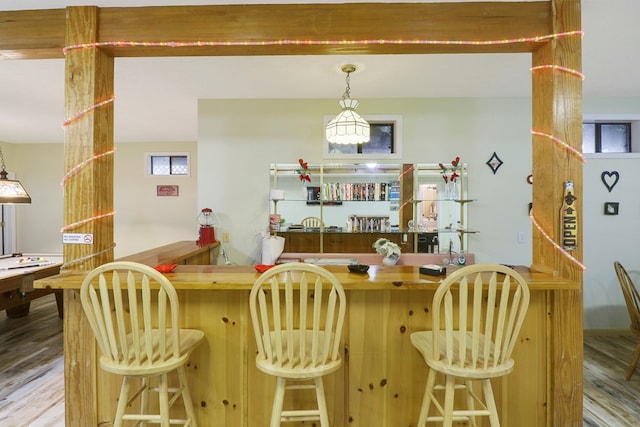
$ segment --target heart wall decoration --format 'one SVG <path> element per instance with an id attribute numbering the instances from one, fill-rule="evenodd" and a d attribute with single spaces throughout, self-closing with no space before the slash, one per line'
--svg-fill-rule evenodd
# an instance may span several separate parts
<path id="1" fill-rule="evenodd" d="M 619 172 L 615 171 L 610 172 L 608 171 L 603 171 L 601 175 L 601 179 L 603 183 L 608 190 L 608 192 L 611 192 L 618 182 L 620 178 L 620 176 Z"/>

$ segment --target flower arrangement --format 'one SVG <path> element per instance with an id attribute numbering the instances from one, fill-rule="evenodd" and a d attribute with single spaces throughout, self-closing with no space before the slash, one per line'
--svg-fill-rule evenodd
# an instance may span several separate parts
<path id="1" fill-rule="evenodd" d="M 302 159 L 298 159 L 299 164 L 300 168 L 296 170 L 299 176 L 300 181 L 305 182 L 311 182 L 310 174 L 308 172 L 308 163 L 306 162 Z"/>
<path id="2" fill-rule="evenodd" d="M 385 238 L 379 238 L 374 242 L 372 246 L 378 254 L 382 254 L 384 257 L 388 257 L 395 258 L 399 257 L 401 253 L 401 250 L 399 245 Z"/>
<path id="3" fill-rule="evenodd" d="M 445 183 L 451 182 L 455 182 L 459 176 L 458 171 L 461 166 L 460 161 L 460 157 L 458 156 L 451 161 L 451 167 L 448 167 L 441 163 L 438 164 L 440 168 L 443 179 Z M 450 175 L 448 176 L 448 172 Z"/>

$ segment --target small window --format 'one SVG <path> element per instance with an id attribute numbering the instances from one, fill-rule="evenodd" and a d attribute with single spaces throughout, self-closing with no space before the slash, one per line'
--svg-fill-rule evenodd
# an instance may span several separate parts
<path id="1" fill-rule="evenodd" d="M 384 154 L 388 155 L 394 153 L 394 123 L 370 123 L 370 141 L 364 144 L 351 145 L 328 143 L 329 154 Z"/>
<path id="2" fill-rule="evenodd" d="M 583 123 L 583 153 L 627 153 L 631 152 L 631 123 L 627 122 L 622 123 Z"/>
<path id="3" fill-rule="evenodd" d="M 324 157 L 329 158 L 375 159 L 386 158 L 401 158 L 402 136 L 402 118 L 399 116 L 364 116 L 362 117 L 370 123 L 370 141 L 366 143 L 354 145 L 335 144 L 329 143 L 325 138 L 325 150 Z M 325 120 L 325 125 L 331 119 L 327 117 Z"/>
<path id="4" fill-rule="evenodd" d="M 190 172 L 189 167 L 189 158 L 187 153 L 172 153 L 168 154 L 147 154 L 147 169 L 148 175 L 157 176 L 189 175 Z"/>

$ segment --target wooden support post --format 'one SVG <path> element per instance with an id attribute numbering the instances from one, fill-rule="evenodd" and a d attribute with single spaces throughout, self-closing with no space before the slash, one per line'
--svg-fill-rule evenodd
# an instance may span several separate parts
<path id="1" fill-rule="evenodd" d="M 91 219 L 113 212 L 113 155 L 95 157 L 113 149 L 113 102 L 95 108 L 99 103 L 111 99 L 113 92 L 114 58 L 96 48 L 73 49 L 66 53 L 65 70 L 66 79 L 65 92 L 65 109 L 67 118 L 76 118 L 65 126 L 65 171 L 72 172 L 65 181 L 64 202 L 64 221 L 68 233 L 83 233 L 91 238 L 91 244 L 64 244 L 63 251 L 65 263 L 72 263 L 69 268 L 89 270 L 113 259 L 113 216 L 107 216 L 97 219 Z M 98 9 L 94 7 L 70 7 L 68 11 L 67 36 L 67 45 L 93 42 L 97 36 Z"/>
<path id="2" fill-rule="evenodd" d="M 65 65 L 65 109 L 67 118 L 76 118 L 65 127 L 65 150 L 64 165 L 66 173 L 64 197 L 64 225 L 69 227 L 65 232 L 85 234 L 91 241 L 87 244 L 63 244 L 64 263 L 69 263 L 67 268 L 77 270 L 89 270 L 113 259 L 113 217 L 94 218 L 113 211 L 113 155 L 94 157 L 113 149 L 113 103 L 92 109 L 99 103 L 113 96 L 114 58 L 94 47 L 67 51 Z M 93 335 L 82 313 L 77 291 L 65 290 L 65 306 L 76 313 L 67 313 L 64 320 L 65 340 L 65 387 L 66 401 L 65 408 L 66 426 L 82 426 L 97 425 L 98 415 L 95 365 L 96 355 L 95 344 L 90 354 L 74 351 L 83 343 L 95 341 Z M 69 7 L 67 11 L 66 44 L 71 45 L 94 42 L 98 37 L 98 9 L 94 7 Z"/>
<path id="3" fill-rule="evenodd" d="M 582 287 L 578 290 L 553 293 L 549 316 L 554 328 L 549 345 L 550 363 L 548 380 L 553 401 L 548 403 L 552 415 L 549 419 L 552 425 L 577 426 L 582 424 L 583 384 Z M 582 161 L 579 156 L 546 136 L 533 136 L 533 214 L 540 225 L 559 245 L 561 241 L 560 230 L 560 211 L 565 181 L 573 181 L 577 200 L 579 237 L 577 249 L 568 253 L 577 260 L 582 260 Z M 541 69 L 533 72 L 533 130 L 547 134 L 582 152 L 582 79 L 574 74 L 550 69 Z M 533 260 L 531 268 L 582 283 L 582 268 L 546 239 L 534 225 L 533 234 Z M 533 52 L 532 60 L 533 66 L 550 65 L 562 66 L 577 71 L 581 71 L 581 37 L 569 36 L 551 41 Z M 580 0 L 553 0 L 551 4 L 553 33 L 558 33 L 579 30 L 581 26 Z"/>

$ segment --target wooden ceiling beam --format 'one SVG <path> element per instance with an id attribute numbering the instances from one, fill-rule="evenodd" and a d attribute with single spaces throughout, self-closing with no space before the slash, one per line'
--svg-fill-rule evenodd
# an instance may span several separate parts
<path id="1" fill-rule="evenodd" d="M 419 3 L 287 4 L 144 7 L 132 8 L 99 8 L 99 30 L 97 42 L 186 43 L 202 42 L 231 43 L 226 45 L 186 47 L 164 46 L 139 47 L 109 46 L 102 48 L 115 57 L 207 56 L 354 54 L 504 53 L 533 51 L 547 41 L 493 44 L 471 44 L 383 43 L 378 40 L 426 41 L 492 41 L 526 39 L 551 33 L 551 7 L 548 1 L 531 2 Z M 49 10 L 0 12 L 0 58 L 10 59 L 29 58 L 63 58 L 66 10 Z M 357 41 L 369 40 L 373 43 L 331 43 L 344 40 Z M 265 45 L 276 41 L 292 41 L 297 43 Z"/>
<path id="2" fill-rule="evenodd" d="M 42 10 L 8 11 L 0 12 L 0 59 L 44 59 L 63 58 L 63 48 L 65 44 L 66 22 L 66 12 L 63 8 Z"/>

